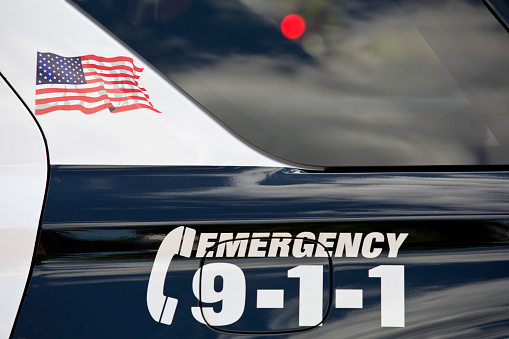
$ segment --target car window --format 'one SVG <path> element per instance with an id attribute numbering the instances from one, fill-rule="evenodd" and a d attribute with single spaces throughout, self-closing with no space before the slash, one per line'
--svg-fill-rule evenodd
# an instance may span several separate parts
<path id="1" fill-rule="evenodd" d="M 258 148 L 281 159 L 302 165 L 325 167 L 360 166 L 497 165 L 509 163 L 509 139 L 506 132 L 509 126 L 509 36 L 503 27 L 480 0 L 364 0 L 319 1 L 245 0 L 218 1 L 74 0 L 75 4 L 125 43 L 237 135 Z"/>
<path id="2" fill-rule="evenodd" d="M 506 29 L 509 25 L 509 3 L 506 2 L 508 1 L 502 0 L 487 0 L 487 2 L 490 6 L 490 7 L 500 19 L 506 26 Z"/>

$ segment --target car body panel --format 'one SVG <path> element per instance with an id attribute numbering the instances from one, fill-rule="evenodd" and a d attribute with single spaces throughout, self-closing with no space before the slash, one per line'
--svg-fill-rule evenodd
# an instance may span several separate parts
<path id="1" fill-rule="evenodd" d="M 2 105 L 0 117 L 0 283 L 0 299 L 2 303 L 0 310 L 0 337 L 8 337 L 14 322 L 22 297 L 31 266 L 33 254 L 45 192 L 47 175 L 47 164 L 45 144 L 41 133 L 33 118 L 4 80 L 0 77 L 0 101 Z"/>
<path id="2" fill-rule="evenodd" d="M 135 65 L 144 68 L 139 83 L 147 88 L 151 102 L 163 113 L 156 113 L 147 109 L 141 109 L 114 114 L 104 111 L 89 115 L 83 113 L 59 111 L 37 117 L 47 139 L 51 164 L 110 165 L 208 165 L 283 166 L 282 162 L 274 160 L 252 148 L 226 130 L 222 125 L 208 115 L 199 107 L 124 45 L 102 30 L 92 21 L 65 1 L 56 0 L 43 2 L 22 0 L 9 4 L 0 14 L 0 42 L 9 53 L 0 54 L 0 69 L 32 110 L 35 103 L 36 66 L 37 52 L 50 52 L 69 57 L 93 54 L 106 57 L 127 56 L 134 58 Z M 16 13 L 24 13 L 21 19 Z M 17 34 L 6 34 L 13 30 Z M 28 6 L 32 10 L 24 11 Z"/>
<path id="3" fill-rule="evenodd" d="M 483 153 L 470 148 L 480 166 L 354 167 L 312 168 L 273 158 L 242 139 L 134 51 L 67 0 L 35 1 L 19 0 L 0 10 L 0 42 L 7 53 L 0 53 L 0 70 L 11 86 L 1 79 L 2 118 L 1 130 L 0 185 L 0 276 L 2 283 L 0 318 L 0 337 L 25 338 L 158 337 L 268 337 L 373 338 L 396 337 L 505 337 L 509 331 L 509 275 L 509 173 L 507 165 L 485 166 Z M 148 90 L 152 104 L 163 113 L 142 109 L 114 114 L 107 111 L 92 114 L 59 111 L 33 117 L 28 114 L 35 106 L 37 51 L 72 57 L 89 54 L 130 57 L 144 70 L 139 83 Z M 205 298 L 224 291 L 231 298 L 220 305 Z M 494 115 L 491 127 L 503 128 L 506 114 Z M 425 38 L 442 45 L 451 39 L 430 33 Z M 220 318 L 233 306 L 234 317 Z M 210 267 L 222 269 L 211 276 Z M 412 148 L 403 150 L 419 158 Z M 469 64 L 462 54 L 457 60 Z M 257 125 L 248 131 L 257 134 Z M 490 93 L 488 86 L 478 90 Z M 485 140 L 494 142 L 488 132 Z M 482 17 L 492 19 L 486 11 Z"/>
<path id="4" fill-rule="evenodd" d="M 298 238 L 302 232 L 310 232 L 334 252 L 335 240 L 322 238 L 322 234 L 361 233 L 364 241 L 370 234 L 381 233 L 384 239 L 380 245 L 381 254 L 371 255 L 377 245 L 365 246 L 354 255 L 333 256 L 333 289 L 363 289 L 364 303 L 362 309 L 339 309 L 335 307 L 334 292 L 327 288 L 324 296 L 331 299 L 332 310 L 322 325 L 310 332 L 290 334 L 299 337 L 364 337 L 456 335 L 460 323 L 463 336 L 496 336 L 507 332 L 509 326 L 503 312 L 509 305 L 507 290 L 509 215 L 508 173 L 369 173 L 347 174 L 308 172 L 296 169 L 227 167 L 99 167 L 57 166 L 52 168 L 47 202 L 36 263 L 14 336 L 91 337 L 100 336 L 149 337 L 186 335 L 192 337 L 222 337 L 227 334 L 211 330 L 194 319 L 190 308 L 199 306 L 191 288 L 193 276 L 200 266 L 212 262 L 232 262 L 240 266 L 246 275 L 247 288 L 245 315 L 235 324 L 220 328 L 240 331 L 298 329 L 297 286 L 273 270 L 308 265 L 310 260 L 321 258 L 324 267 L 327 260 L 314 252 L 300 257 L 295 245 L 288 256 L 267 254 L 269 243 L 276 233 L 284 232 Z M 169 266 L 163 293 L 178 300 L 172 324 L 159 323 L 150 314 L 145 299 L 156 252 L 166 235 L 184 225 L 196 231 L 191 257 L 177 256 Z M 405 274 L 405 327 L 380 326 L 380 280 L 368 277 L 368 271 L 382 265 L 403 266 Z M 253 258 L 250 251 L 240 258 L 203 258 L 204 241 L 210 241 L 209 249 L 222 233 L 250 234 L 250 241 L 263 235 L 268 238 L 265 244 L 257 249 L 265 253 Z M 283 289 L 287 296 L 283 308 L 269 316 L 254 305 L 256 289 Z M 409 234 L 395 255 L 388 244 L 390 235 Z M 66 315 L 66 323 L 57 321 Z"/>

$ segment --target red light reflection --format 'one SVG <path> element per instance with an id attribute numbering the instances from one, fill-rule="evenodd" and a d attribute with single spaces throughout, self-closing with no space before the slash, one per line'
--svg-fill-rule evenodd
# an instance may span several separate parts
<path id="1" fill-rule="evenodd" d="M 302 16 L 295 14 L 289 14 L 282 20 L 281 25 L 281 29 L 284 36 L 290 39 L 295 39 L 301 37 L 304 32 L 306 28 L 306 24 L 304 19 Z"/>

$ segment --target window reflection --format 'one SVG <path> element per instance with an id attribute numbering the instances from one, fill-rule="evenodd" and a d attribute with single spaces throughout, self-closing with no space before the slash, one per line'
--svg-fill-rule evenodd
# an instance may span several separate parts
<path id="1" fill-rule="evenodd" d="M 508 164 L 507 136 L 509 97 L 508 63 L 509 41 L 506 31 L 480 1 L 455 0 L 439 1 L 395 0 L 325 0 L 311 1 L 283 0 L 196 1 L 188 0 L 130 0 L 127 5 L 120 1 L 79 0 L 79 5 L 173 81 L 234 132 L 250 143 L 280 158 L 305 165 L 325 166 L 448 165 Z M 299 14 L 306 22 L 306 30 L 299 38 L 289 39 L 281 33 L 280 23 L 290 13 Z"/>

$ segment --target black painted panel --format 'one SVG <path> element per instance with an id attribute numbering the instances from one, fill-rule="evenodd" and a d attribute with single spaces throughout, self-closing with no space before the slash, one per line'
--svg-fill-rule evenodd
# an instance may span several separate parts
<path id="1" fill-rule="evenodd" d="M 211 329 L 195 320 L 190 309 L 198 304 L 190 285 L 202 258 L 196 258 L 201 236 L 208 233 L 244 233 L 261 233 L 286 232 L 295 237 L 306 230 L 316 237 L 326 232 L 349 234 L 362 233 L 363 243 L 369 233 L 382 233 L 383 242 L 372 244 L 369 249 L 382 248 L 382 252 L 374 258 L 366 258 L 362 246 L 353 257 L 335 256 L 335 245 L 330 245 L 334 266 L 332 289 L 363 289 L 363 306 L 357 309 L 336 308 L 334 297 L 331 311 L 323 326 L 312 331 L 292 335 L 299 338 L 316 337 L 356 338 L 365 336 L 378 337 L 504 336 L 509 330 L 509 207 L 508 173 L 391 174 L 340 174 L 308 173 L 294 170 L 257 168 L 99 167 L 53 167 L 36 263 L 14 333 L 13 338 L 79 338 L 116 337 L 131 338 L 194 337 L 222 338 L 226 335 Z M 296 328 L 298 279 L 284 278 L 289 268 L 312 263 L 309 258 L 295 258 L 293 239 L 288 258 L 266 258 L 269 244 L 260 249 L 264 255 L 260 258 L 227 258 L 224 262 L 238 263 L 245 275 L 247 300 L 243 316 L 232 326 L 219 326 L 228 330 L 277 328 L 283 324 Z M 153 320 L 147 308 L 147 288 L 156 252 L 167 234 L 183 224 L 197 231 L 191 258 L 176 255 L 166 276 L 164 295 L 179 299 L 171 326 Z M 405 327 L 381 327 L 380 278 L 368 277 L 369 270 L 382 265 L 404 265 Z M 264 288 L 285 290 L 284 309 L 256 309 L 256 290 Z M 408 233 L 396 257 L 389 257 L 388 233 L 398 235 Z M 216 257 L 205 260 L 205 264 L 224 261 Z M 251 323 L 262 324 L 250 328 Z"/>
<path id="2" fill-rule="evenodd" d="M 509 216 L 509 172 L 475 173 L 380 173 L 357 174 L 312 173 L 291 169 L 270 168 L 166 167 L 100 167 L 52 166 L 44 221 L 45 228 L 78 226 L 123 223 L 151 223 L 216 222 L 270 220 L 322 220 L 382 218 L 460 218 Z"/>

